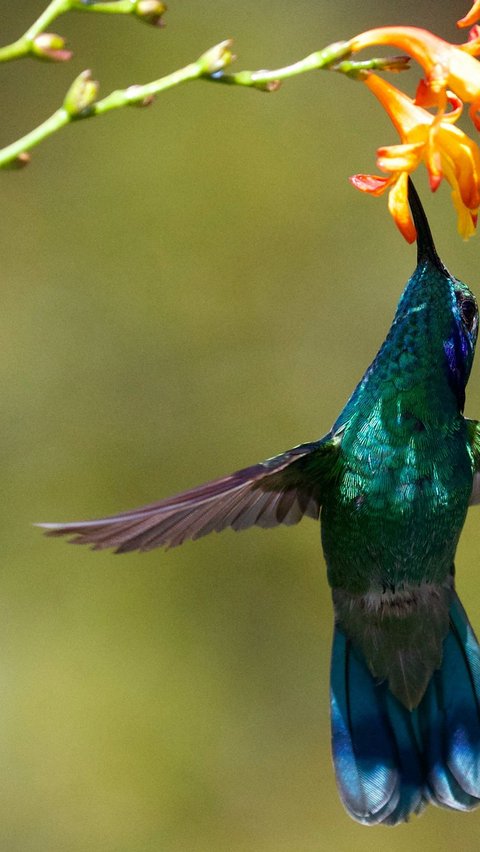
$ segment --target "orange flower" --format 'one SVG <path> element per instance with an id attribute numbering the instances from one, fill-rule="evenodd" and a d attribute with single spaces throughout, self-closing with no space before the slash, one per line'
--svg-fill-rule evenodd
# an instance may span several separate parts
<path id="1" fill-rule="evenodd" d="M 480 17 L 480 0 L 476 0 L 473 5 L 468 14 L 457 22 L 457 26 L 460 28 L 470 26 L 476 22 Z"/>
<path id="2" fill-rule="evenodd" d="M 425 71 L 426 81 L 422 83 L 416 101 L 426 106 L 438 106 L 441 113 L 447 106 L 447 89 L 452 90 L 461 100 L 471 104 L 470 115 L 477 129 L 480 130 L 480 63 L 473 57 L 480 52 L 480 39 L 475 31 L 473 40 L 461 45 L 452 45 L 428 31 L 413 27 L 393 26 L 374 29 L 363 33 L 353 38 L 349 43 L 352 53 L 376 45 L 391 44 L 403 50 L 415 59 Z"/>
<path id="3" fill-rule="evenodd" d="M 371 175 L 354 175 L 350 181 L 359 189 L 374 195 L 380 195 L 389 187 L 389 209 L 400 231 L 409 242 L 413 242 L 416 235 L 407 200 L 407 177 L 424 161 L 428 171 L 432 190 L 436 190 L 444 176 L 452 188 L 452 199 L 458 214 L 458 230 L 465 239 L 474 233 L 480 201 L 480 151 L 477 145 L 454 124 L 461 114 L 462 104 L 450 91 L 446 96 L 452 108 L 450 112 L 435 116 L 416 104 L 412 99 L 383 79 L 374 74 L 370 74 L 363 80 L 384 107 L 400 136 L 401 144 L 379 148 L 377 152 L 377 165 L 383 171 L 390 174 L 387 178 Z"/>

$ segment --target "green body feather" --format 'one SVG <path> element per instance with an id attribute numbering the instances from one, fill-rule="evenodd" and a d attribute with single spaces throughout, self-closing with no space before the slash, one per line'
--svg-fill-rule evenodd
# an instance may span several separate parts
<path id="1" fill-rule="evenodd" d="M 331 431 L 342 436 L 335 484 L 324 494 L 322 512 L 322 538 L 338 621 L 362 651 L 374 675 L 389 679 L 391 689 L 408 708 L 418 704 L 434 669 L 440 665 L 442 642 L 447 632 L 453 560 L 472 491 L 474 460 L 467 423 L 458 405 L 464 387 L 457 385 L 447 357 L 455 343 L 459 349 L 457 320 L 452 318 L 463 296 L 473 298 L 466 287 L 426 258 L 419 266 L 407 285 L 386 341 Z"/>

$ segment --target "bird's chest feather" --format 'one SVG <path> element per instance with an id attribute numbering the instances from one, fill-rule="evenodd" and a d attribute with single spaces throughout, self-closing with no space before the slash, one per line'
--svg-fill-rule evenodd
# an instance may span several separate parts
<path id="1" fill-rule="evenodd" d="M 339 476 L 322 508 L 322 538 L 331 585 L 360 593 L 373 589 L 395 588 L 403 583 L 440 582 L 448 575 L 465 517 L 472 486 L 472 463 L 467 444 L 465 422 L 461 417 L 445 423 L 435 429 L 413 414 L 403 413 L 388 417 L 378 404 L 364 420 L 347 429 L 342 440 Z"/>

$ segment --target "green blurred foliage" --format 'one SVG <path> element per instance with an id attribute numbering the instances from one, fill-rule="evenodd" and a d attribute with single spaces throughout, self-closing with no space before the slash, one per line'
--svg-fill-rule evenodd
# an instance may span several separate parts
<path id="1" fill-rule="evenodd" d="M 71 127 L 42 145 L 23 173 L 1 173 L 3 221 L 0 228 L 3 548 L 0 600 L 0 849 L 10 852 L 303 852 L 363 850 L 385 843 L 389 850 L 479 850 L 480 813 L 468 816 L 432 809 L 406 827 L 370 831 L 349 821 L 337 797 L 329 749 L 328 676 L 332 613 L 316 525 L 308 521 L 294 529 L 217 535 L 174 551 L 119 557 L 45 540 L 29 522 L 96 516 L 159 498 L 324 434 L 382 341 L 404 284 L 415 265 L 415 249 L 404 244 L 386 213 L 386 200 L 363 197 L 347 184 L 349 173 L 374 170 L 374 148 L 396 141 L 395 132 L 365 89 L 343 77 L 318 72 L 290 81 L 274 96 L 199 82 L 165 93 L 150 110 L 133 109 Z M 370 26 L 401 22 L 428 27 L 451 40 L 458 38 L 453 25 L 469 3 L 421 0 L 346 2 L 172 2 L 163 32 L 124 18 L 72 14 L 55 22 L 76 53 L 72 62 L 58 67 L 27 60 L 2 67 L 2 145 L 24 133 L 56 108 L 74 76 L 89 66 L 103 91 L 153 79 L 186 63 L 212 44 L 234 35 L 239 67 L 275 67 Z M 447 186 L 427 198 L 425 178 L 419 180 L 442 259 L 478 291 L 478 238 L 465 245 L 457 235 Z M 472 510 L 458 552 L 458 584 L 475 626 L 480 626 L 478 510 Z M 44 0 L 1 1 L 2 41 L 16 38 L 45 6 Z M 480 414 L 480 376 L 476 366 L 471 379 L 467 414 Z M 413 89 L 416 72 L 403 81 Z"/>

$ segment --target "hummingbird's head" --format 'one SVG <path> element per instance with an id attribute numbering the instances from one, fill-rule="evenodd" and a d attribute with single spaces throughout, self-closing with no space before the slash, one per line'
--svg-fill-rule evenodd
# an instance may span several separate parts
<path id="1" fill-rule="evenodd" d="M 417 232 L 417 246 L 418 262 L 417 269 L 404 294 L 405 301 L 425 308 L 425 321 L 427 327 L 423 330 L 430 336 L 430 350 L 438 356 L 447 376 L 448 383 L 456 398 L 459 410 L 463 411 L 465 400 L 465 389 L 472 366 L 478 330 L 478 309 L 475 297 L 468 286 L 450 274 L 440 259 L 436 251 L 426 216 L 412 181 L 409 179 L 409 202 Z"/>
<path id="2" fill-rule="evenodd" d="M 452 287 L 455 299 L 452 310 L 454 321 L 452 332 L 443 345 L 452 384 L 456 388 L 458 387 L 461 394 L 463 389 L 463 402 L 461 408 L 463 410 L 465 390 L 472 366 L 478 331 L 478 309 L 475 297 L 466 284 L 452 277 Z"/>
<path id="3" fill-rule="evenodd" d="M 450 274 L 437 254 L 425 214 L 413 184 L 409 178 L 409 202 L 417 232 L 418 265 L 407 283 L 399 302 L 394 319 L 386 338 L 376 357 L 365 373 L 332 429 L 336 430 L 350 421 L 357 422 L 358 417 L 376 430 L 385 427 L 387 434 L 398 426 L 404 428 L 405 422 L 429 425 L 434 430 L 440 420 L 451 420 L 464 410 L 465 390 L 472 366 L 478 328 L 478 310 L 476 300 L 468 286 Z"/>

